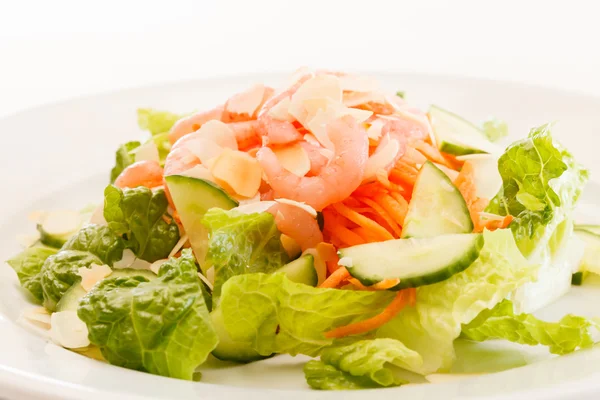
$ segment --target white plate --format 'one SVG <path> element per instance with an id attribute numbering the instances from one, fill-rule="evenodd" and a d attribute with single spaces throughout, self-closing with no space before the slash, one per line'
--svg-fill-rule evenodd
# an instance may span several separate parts
<path id="1" fill-rule="evenodd" d="M 284 77 L 271 75 L 197 81 L 123 91 L 75 100 L 25 111 L 0 121 L 3 154 L 0 158 L 3 184 L 0 212 L 0 259 L 5 260 L 19 251 L 14 235 L 33 230 L 26 217 L 31 210 L 64 207 L 78 207 L 101 199 L 117 145 L 142 135 L 136 125 L 135 108 L 147 106 L 178 111 L 208 108 L 222 101 L 237 90 L 259 81 L 275 84 Z M 248 399 L 285 398 L 290 399 L 340 399 L 364 398 L 365 393 L 308 391 L 301 372 L 302 358 L 280 357 L 245 366 L 237 366 L 224 370 L 204 369 L 202 383 L 174 380 L 123 369 L 91 360 L 51 344 L 37 333 L 16 323 L 21 311 L 29 305 L 18 287 L 15 273 L 6 265 L 0 264 L 0 398 L 30 399 L 108 399 L 126 398 L 145 399 L 180 399 L 217 398 L 238 396 Z M 557 120 L 556 134 L 580 161 L 595 171 L 600 171 L 600 159 L 596 156 L 600 123 L 600 99 L 553 90 L 510 83 L 450 77 L 397 74 L 376 74 L 389 90 L 406 90 L 409 101 L 421 107 L 434 102 L 474 121 L 493 115 L 508 121 L 512 136 L 525 136 L 530 127 Z M 600 349 L 585 350 L 565 357 L 548 359 L 544 350 L 507 346 L 509 353 L 497 353 L 497 344 L 491 343 L 484 347 L 477 360 L 496 359 L 501 364 L 519 365 L 532 364 L 499 373 L 467 377 L 446 383 L 409 385 L 399 388 L 377 390 L 377 396 L 383 399 L 410 398 L 414 400 L 429 398 L 460 399 L 558 399 L 577 395 L 580 400 L 600 397 Z M 556 319 L 569 312 L 593 316 L 600 301 L 600 287 L 589 284 L 574 290 L 567 296 L 539 314 L 545 318 Z M 595 222 L 599 222 L 600 213 L 593 202 L 599 199 L 597 187 L 590 185 L 583 200 L 582 210 Z"/>

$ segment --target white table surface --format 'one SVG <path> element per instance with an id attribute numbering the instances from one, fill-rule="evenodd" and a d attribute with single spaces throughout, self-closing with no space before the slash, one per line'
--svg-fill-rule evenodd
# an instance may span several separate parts
<path id="1" fill-rule="evenodd" d="M 414 71 L 487 77 L 547 85 L 600 94 L 600 53 L 598 46 L 600 31 L 596 1 L 547 1 L 508 0 L 496 1 L 464 0 L 330 1 L 324 0 L 280 1 L 149 1 L 106 0 L 100 1 L 62 1 L 0 0 L 0 116 L 33 106 L 71 97 L 160 82 L 248 72 L 292 70 L 301 65 L 346 69 Z"/>

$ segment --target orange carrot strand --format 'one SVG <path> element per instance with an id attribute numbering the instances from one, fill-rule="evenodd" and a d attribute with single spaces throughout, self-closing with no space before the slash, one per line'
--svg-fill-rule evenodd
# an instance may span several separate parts
<path id="1" fill-rule="evenodd" d="M 379 237 L 383 240 L 392 240 L 393 236 L 384 228 L 368 218 L 352 210 L 341 203 L 337 203 L 332 206 L 341 215 L 356 223 L 356 224 L 374 232 Z"/>
<path id="2" fill-rule="evenodd" d="M 365 333 L 371 331 L 380 327 L 392 319 L 407 305 L 412 301 L 413 294 L 409 293 L 415 289 L 407 289 L 399 292 L 389 305 L 379 314 L 371 318 L 334 329 L 325 333 L 325 338 L 341 338 L 347 336 Z"/>
<path id="3" fill-rule="evenodd" d="M 339 286 L 341 282 L 347 279 L 350 275 L 345 267 L 340 267 L 327 278 L 319 287 L 322 288 L 335 288 Z"/>

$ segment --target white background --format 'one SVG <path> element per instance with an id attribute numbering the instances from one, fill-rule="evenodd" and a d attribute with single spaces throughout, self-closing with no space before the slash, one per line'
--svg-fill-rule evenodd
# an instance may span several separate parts
<path id="1" fill-rule="evenodd" d="M 125 1 L 0 0 L 0 116 L 32 106 L 71 97 L 160 82 L 248 72 L 292 70 L 301 65 L 364 70 L 410 71 L 464 75 L 504 79 L 561 87 L 600 94 L 600 27 L 597 1 L 490 1 L 442 0 L 381 1 L 377 0 L 349 1 L 308 0 L 300 1 Z"/>

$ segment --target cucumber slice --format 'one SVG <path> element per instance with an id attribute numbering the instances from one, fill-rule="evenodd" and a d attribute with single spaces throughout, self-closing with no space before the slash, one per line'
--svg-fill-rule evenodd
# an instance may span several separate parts
<path id="1" fill-rule="evenodd" d="M 56 309 L 57 312 L 66 311 L 77 311 L 80 299 L 87 293 L 79 283 L 76 283 L 68 289 L 60 300 L 57 304 Z"/>
<path id="2" fill-rule="evenodd" d="M 415 184 L 402 232 L 402 239 L 411 237 L 420 238 L 457 233 L 469 233 L 473 231 L 474 226 L 466 203 L 462 195 L 450 180 L 446 174 L 432 163 L 427 161 L 421 168 Z"/>
<path id="3" fill-rule="evenodd" d="M 400 283 L 391 289 L 396 290 L 427 285 L 442 281 L 464 270 L 476 260 L 483 245 L 483 234 L 468 233 L 466 234 L 451 234 L 426 238 L 399 239 L 350 247 L 339 250 L 340 258 L 345 258 L 348 271 L 354 277 L 358 279 L 365 285 L 369 286 L 386 279 L 399 279 Z"/>
<path id="4" fill-rule="evenodd" d="M 461 155 L 481 153 L 493 153 L 498 151 L 498 147 L 489 141 L 481 129 L 460 117 L 448 111 L 434 105 L 432 105 L 428 112 L 429 117 L 438 147 L 443 152 L 455 155 Z"/>
<path id="5" fill-rule="evenodd" d="M 210 314 L 212 320 L 213 326 L 218 334 L 219 340 L 217 347 L 213 350 L 212 354 L 217 358 L 224 361 L 232 361 L 242 363 L 246 363 L 267 358 L 267 357 L 261 355 L 253 349 L 252 344 L 249 342 L 234 341 L 229 335 L 224 325 L 224 322 L 221 310 L 218 308 Z"/>
<path id="6" fill-rule="evenodd" d="M 179 215 L 184 228 L 188 236 L 194 253 L 197 260 L 201 267 L 203 273 L 206 274 L 204 267 L 204 261 L 208 247 L 208 232 L 201 222 L 204 215 L 209 209 L 215 207 L 227 210 L 238 206 L 238 202 L 233 199 L 222 189 L 213 183 L 202 179 L 179 175 L 172 175 L 165 178 L 171 197 Z"/>
<path id="7" fill-rule="evenodd" d="M 87 292 L 79 283 L 75 283 L 68 289 L 57 304 L 56 309 L 57 312 L 64 311 L 76 311 L 80 300 Z M 124 269 L 116 269 L 106 278 L 137 276 L 141 276 L 149 280 L 157 279 L 157 276 L 150 271 L 127 268 Z"/>
<path id="8" fill-rule="evenodd" d="M 575 233 L 585 243 L 585 250 L 584 255 L 581 261 L 580 268 L 581 271 L 588 271 L 596 274 L 600 274 L 600 226 L 594 225 L 577 225 L 575 228 Z"/>
<path id="9" fill-rule="evenodd" d="M 291 281 L 298 283 L 302 283 L 311 286 L 317 286 L 318 278 L 314 265 L 314 256 L 307 254 L 285 265 L 275 272 L 284 272 Z"/>
<path id="10" fill-rule="evenodd" d="M 65 210 L 59 210 L 47 213 L 37 225 L 37 229 L 40 234 L 40 241 L 45 245 L 56 248 L 60 248 L 81 228 L 83 220 L 81 214 L 75 211 Z"/>

